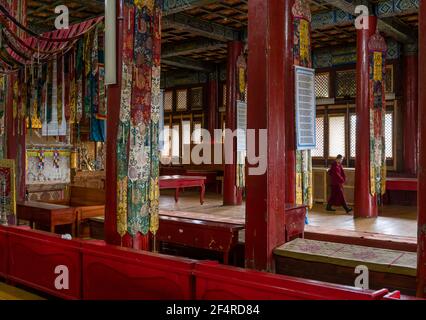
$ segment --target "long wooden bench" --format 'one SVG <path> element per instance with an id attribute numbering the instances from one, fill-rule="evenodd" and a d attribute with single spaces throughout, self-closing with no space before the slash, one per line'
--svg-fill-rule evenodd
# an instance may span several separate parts
<path id="1" fill-rule="evenodd" d="M 355 274 L 355 268 L 362 265 L 368 267 L 369 277 L 369 287 L 373 289 L 387 288 L 391 290 L 397 290 L 408 295 L 415 295 L 416 279 L 417 254 L 414 252 L 410 252 L 352 245 L 331 242 L 302 239 L 298 238 L 275 249 L 274 252 L 276 259 L 276 267 L 277 273 L 298 277 L 345 285 L 354 285 L 357 274 Z"/>
<path id="2" fill-rule="evenodd" d="M 194 273 L 196 280 L 196 300 L 310 300 L 327 299 L 331 300 L 335 299 L 354 300 L 378 300 L 383 298 L 389 292 L 385 289 L 374 291 L 366 290 L 320 282 L 267 273 L 225 266 L 214 262 L 205 262 L 196 264 Z"/>
<path id="3" fill-rule="evenodd" d="M 137 299 L 150 300 L 185 300 L 193 298 L 193 282 L 192 271 L 196 261 L 182 258 L 168 256 L 107 245 L 103 241 L 90 243 L 85 241 L 82 248 L 83 260 L 82 268 L 83 272 L 83 299 L 122 300 L 133 300 Z"/>

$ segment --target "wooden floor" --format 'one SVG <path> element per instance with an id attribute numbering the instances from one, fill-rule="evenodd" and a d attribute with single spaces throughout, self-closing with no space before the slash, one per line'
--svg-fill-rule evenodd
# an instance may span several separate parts
<path id="1" fill-rule="evenodd" d="M 4 284 L 6 283 L 0 282 L 0 300 L 45 300 L 45 299 L 39 296 L 32 293 L 30 293 L 21 289 Z"/>
<path id="2" fill-rule="evenodd" d="M 414 242 L 417 236 L 417 218 L 416 207 L 398 206 L 384 206 L 380 208 L 380 213 L 377 219 L 360 218 L 354 219 L 352 215 L 346 215 L 342 209 L 335 212 L 326 212 L 324 205 L 316 204 L 309 213 L 309 224 L 306 228 L 306 231 L 312 231 L 316 229 L 329 230 L 346 230 L 354 232 L 361 232 L 382 234 L 409 238 Z M 166 190 L 162 192 L 160 200 L 160 210 L 184 211 L 216 215 L 223 217 L 230 217 L 244 221 L 245 219 L 245 205 L 239 206 L 223 206 L 221 196 L 213 193 L 207 193 L 204 205 L 200 205 L 198 192 L 186 191 L 181 193 L 178 204 L 174 202 L 173 192 Z"/>

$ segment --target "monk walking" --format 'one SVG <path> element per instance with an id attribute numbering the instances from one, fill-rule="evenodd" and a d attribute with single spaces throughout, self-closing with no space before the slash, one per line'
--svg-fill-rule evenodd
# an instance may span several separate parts
<path id="1" fill-rule="evenodd" d="M 347 206 L 346 201 L 344 196 L 343 185 L 345 183 L 346 179 L 342 164 L 343 160 L 343 155 L 338 155 L 335 160 L 332 164 L 328 172 L 330 176 L 331 192 L 330 198 L 329 198 L 326 210 L 329 211 L 337 211 L 331 207 L 334 206 L 342 206 L 348 214 L 353 210 Z"/>

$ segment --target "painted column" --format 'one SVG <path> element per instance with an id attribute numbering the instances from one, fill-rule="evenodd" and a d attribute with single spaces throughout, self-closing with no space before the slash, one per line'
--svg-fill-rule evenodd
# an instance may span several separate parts
<path id="1" fill-rule="evenodd" d="M 237 60 L 243 50 L 243 43 L 240 41 L 229 41 L 228 46 L 227 73 L 227 83 L 226 120 L 226 129 L 229 129 L 233 131 L 236 129 L 236 114 L 237 86 L 236 82 L 237 76 Z M 234 152 L 233 157 L 234 160 L 232 164 L 225 164 L 224 169 L 224 182 L 223 201 L 224 205 L 242 205 L 242 200 L 241 191 L 236 186 L 236 179 L 237 169 L 236 152 Z M 236 144 L 234 140 L 234 150 L 236 150 Z"/>
<path id="2" fill-rule="evenodd" d="M 210 74 L 209 79 L 207 91 L 208 95 L 207 94 L 208 118 L 208 129 L 212 137 L 214 137 L 214 130 L 217 129 L 218 106 L 218 86 L 217 73 L 214 73 Z"/>
<path id="3" fill-rule="evenodd" d="M 286 5 L 287 0 L 250 0 L 248 6 L 248 52 L 248 108 L 247 129 L 256 131 L 255 137 L 256 141 L 255 154 L 260 155 L 266 163 L 266 172 L 260 175 L 251 171 L 259 165 L 248 164 L 246 183 L 247 192 L 246 207 L 245 259 L 246 267 L 261 270 L 274 271 L 273 249 L 285 242 L 284 232 L 285 222 L 285 214 L 284 210 L 285 196 L 283 189 L 286 174 L 285 143 L 285 105 L 287 97 L 294 95 L 292 89 L 285 87 L 285 79 L 288 75 L 284 58 L 286 50 L 291 50 L 292 46 L 288 47 L 284 39 L 291 36 L 287 34 L 283 36 L 283 32 L 288 32 L 291 21 L 291 8 Z M 266 129 L 267 142 L 260 141 L 260 129 Z M 250 142 L 248 138 L 248 157 L 250 157 Z"/>
<path id="4" fill-rule="evenodd" d="M 286 202 L 295 204 L 296 200 L 296 159 L 295 114 L 295 106 L 294 95 L 289 95 L 285 100 L 286 126 L 285 124 L 286 154 L 286 164 L 285 162 L 286 169 L 285 192 Z M 294 34 L 292 8 L 294 4 L 294 0 L 287 0 L 284 5 L 286 6 L 285 13 L 290 15 L 284 19 L 291 19 L 290 23 L 285 24 L 285 28 L 284 35 L 286 48 L 293 48 Z M 284 83 L 285 88 L 289 88 L 294 93 L 294 69 L 293 65 L 294 57 L 293 50 L 286 49 L 284 53 L 285 65 L 287 75 L 284 79 L 285 85 Z"/>
<path id="5" fill-rule="evenodd" d="M 403 158 L 404 171 L 408 174 L 413 175 L 417 173 L 418 134 L 418 94 L 417 96 L 418 88 L 418 63 L 417 44 L 413 44 L 404 46 L 403 68 L 404 72 L 404 84 L 403 88 L 404 98 L 403 125 L 404 138 L 403 143 L 404 147 Z"/>
<path id="6" fill-rule="evenodd" d="M 417 296 L 422 297 L 426 297 L 426 202 L 423 198 L 426 194 L 426 90 L 425 90 L 419 86 L 418 90 L 419 114 L 418 118 L 419 134 L 419 147 L 418 170 L 418 242 L 417 289 Z M 419 73 L 418 83 L 426 83 L 426 1 L 420 1 L 419 16 L 419 50 L 418 54 L 419 60 L 419 64 L 418 75 Z"/>
<path id="7" fill-rule="evenodd" d="M 356 150 L 355 173 L 355 200 L 354 217 L 378 217 L 378 210 L 376 198 L 370 195 L 370 150 L 369 146 L 370 142 L 370 118 L 369 75 L 369 52 L 368 45 L 370 37 L 376 32 L 377 18 L 373 16 L 369 16 L 369 29 L 361 29 L 357 30 L 357 63 L 356 78 L 357 84 L 356 107 L 357 120 L 356 133 Z"/>

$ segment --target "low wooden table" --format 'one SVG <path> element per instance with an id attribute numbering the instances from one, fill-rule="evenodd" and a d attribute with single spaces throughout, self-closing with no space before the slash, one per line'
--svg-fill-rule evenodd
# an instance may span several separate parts
<path id="1" fill-rule="evenodd" d="M 416 178 L 404 177 L 387 177 L 386 180 L 386 193 L 384 197 L 384 202 L 389 205 L 391 198 L 390 200 L 390 195 L 388 191 L 412 191 L 417 192 L 418 184 L 418 179 Z"/>
<path id="2" fill-rule="evenodd" d="M 179 196 L 179 192 L 180 188 L 191 187 L 200 187 L 200 203 L 202 204 L 204 203 L 205 189 L 205 183 L 206 177 L 202 176 L 190 176 L 175 175 L 171 176 L 160 176 L 159 181 L 159 189 L 175 189 L 175 201 L 178 202 Z"/>
<path id="3" fill-rule="evenodd" d="M 43 228 L 48 230 L 53 233 L 55 232 L 55 227 L 59 225 L 71 225 L 73 235 L 75 235 L 76 212 L 75 208 L 67 206 L 31 201 L 17 202 L 17 216 L 18 220 L 24 220 L 29 221 L 32 228 Z"/>
<path id="4" fill-rule="evenodd" d="M 201 249 L 205 249 L 223 253 L 223 258 L 224 264 L 229 264 L 229 254 L 238 244 L 238 232 L 246 227 L 242 224 L 237 224 L 182 218 L 172 216 L 168 216 L 163 213 L 160 216 L 160 226 L 156 238 L 157 250 L 163 242 Z"/>
<path id="5" fill-rule="evenodd" d="M 286 242 L 290 241 L 293 237 L 298 236 L 303 238 L 304 236 L 305 220 L 306 216 L 307 206 L 305 205 L 285 204 L 285 232 Z"/>

